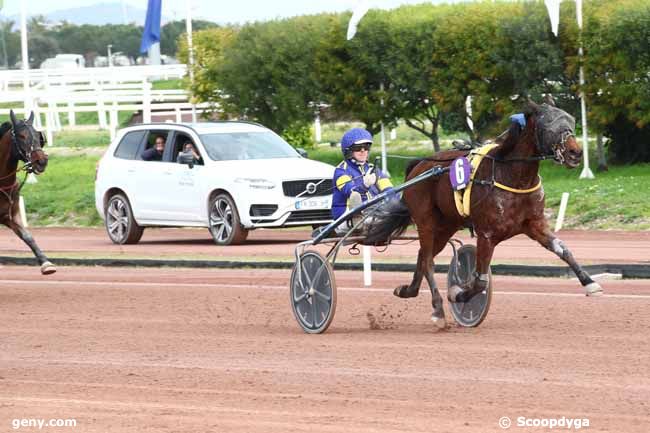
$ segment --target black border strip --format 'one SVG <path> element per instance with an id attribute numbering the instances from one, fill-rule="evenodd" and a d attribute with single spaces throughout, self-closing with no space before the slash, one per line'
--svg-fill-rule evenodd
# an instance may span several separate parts
<path id="1" fill-rule="evenodd" d="M 196 268 L 238 269 L 291 269 L 295 263 L 283 261 L 241 261 L 205 260 L 149 259 L 74 258 L 57 258 L 52 260 L 56 266 L 93 266 L 116 267 L 173 267 Z M 539 277 L 574 277 L 568 266 L 539 265 L 493 264 L 491 268 L 494 275 L 530 276 Z M 582 266 L 590 274 L 610 273 L 621 274 L 623 279 L 650 279 L 650 265 L 642 264 L 600 264 Z M 387 263 L 372 263 L 372 270 L 382 272 L 415 272 L 415 264 Z M 33 266 L 37 265 L 36 259 L 31 257 L 22 257 L 0 256 L 0 265 L 18 265 Z M 336 263 L 335 270 L 347 270 L 362 271 L 364 266 L 360 263 Z M 448 265 L 435 265 L 435 273 L 447 273 Z"/>

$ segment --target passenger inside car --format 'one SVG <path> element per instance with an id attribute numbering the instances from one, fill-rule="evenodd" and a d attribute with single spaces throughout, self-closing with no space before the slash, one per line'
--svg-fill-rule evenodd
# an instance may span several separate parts
<path id="1" fill-rule="evenodd" d="M 142 152 L 141 156 L 142 160 L 147 161 L 162 161 L 163 156 L 165 147 L 166 139 L 163 135 L 158 135 L 155 139 L 154 146 L 148 148 Z"/>
<path id="2" fill-rule="evenodd" d="M 201 165 L 203 163 L 200 155 L 194 146 L 192 142 L 188 141 L 184 143 L 182 151 L 178 154 L 177 158 L 177 162 L 182 163 L 188 163 L 189 160 L 193 164 L 197 164 Z"/>

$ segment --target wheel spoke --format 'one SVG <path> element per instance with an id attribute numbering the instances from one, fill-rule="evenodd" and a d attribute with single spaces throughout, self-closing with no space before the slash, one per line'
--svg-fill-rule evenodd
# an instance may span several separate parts
<path id="1" fill-rule="evenodd" d="M 316 290 L 315 291 L 315 295 L 319 297 L 323 300 L 327 302 L 330 302 L 332 298 L 328 295 L 320 291 Z"/>
<path id="2" fill-rule="evenodd" d="M 317 307 L 317 303 L 315 299 L 312 299 L 311 306 L 312 317 L 313 321 L 312 322 L 312 326 L 317 326 L 318 322 L 317 313 L 318 315 Z"/>
<path id="3" fill-rule="evenodd" d="M 120 215 L 118 211 L 115 206 L 111 206 L 108 208 L 108 212 L 109 216 L 115 219 L 116 219 L 120 217 Z"/>
<path id="4" fill-rule="evenodd" d="M 223 233 L 224 235 L 225 229 L 225 228 L 223 224 L 220 224 L 218 228 L 215 236 L 219 241 L 223 241 L 227 236 L 224 239 Z"/>
<path id="5" fill-rule="evenodd" d="M 293 299 L 295 303 L 297 303 L 301 302 L 307 298 L 308 296 L 308 292 L 306 291 L 299 296 L 297 298 L 294 291 L 294 295 Z"/>
<path id="6" fill-rule="evenodd" d="M 304 260 L 302 264 L 301 278 L 303 275 L 306 280 L 306 287 L 308 288 L 312 287 L 313 284 L 311 279 L 309 275 L 309 271 L 306 267 L 307 263 L 306 264 Z M 301 283 L 302 285 L 302 280 Z"/>

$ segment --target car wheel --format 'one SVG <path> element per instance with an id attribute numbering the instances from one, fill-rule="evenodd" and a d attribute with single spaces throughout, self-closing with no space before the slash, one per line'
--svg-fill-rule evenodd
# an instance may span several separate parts
<path id="1" fill-rule="evenodd" d="M 248 230 L 242 227 L 236 206 L 233 200 L 229 195 L 223 193 L 217 195 L 211 200 L 209 210 L 209 229 L 214 241 L 218 245 L 223 245 L 242 244 L 246 239 L 248 234 Z"/>
<path id="2" fill-rule="evenodd" d="M 116 244 L 133 244 L 138 243 L 143 234 L 144 228 L 139 226 L 135 220 L 127 198 L 122 194 L 115 194 L 109 200 L 105 212 L 105 224 L 108 235 L 112 242 Z"/>

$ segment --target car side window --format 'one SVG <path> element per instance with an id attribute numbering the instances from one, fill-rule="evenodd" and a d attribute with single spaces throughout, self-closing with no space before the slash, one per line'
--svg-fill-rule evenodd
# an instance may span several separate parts
<path id="1" fill-rule="evenodd" d="M 203 159 L 200 152 L 198 148 L 192 139 L 187 135 L 178 132 L 175 136 L 173 150 L 174 148 L 174 160 L 178 161 L 178 156 L 185 152 L 192 151 L 195 157 L 195 165 L 203 165 Z"/>
<path id="2" fill-rule="evenodd" d="M 143 150 L 140 152 L 139 159 L 147 161 L 170 162 L 163 157 L 170 151 L 168 149 L 169 145 L 168 140 L 172 134 L 167 130 L 150 130 L 144 144 Z"/>
<path id="3" fill-rule="evenodd" d="M 137 153 L 139 146 L 143 139 L 147 131 L 133 131 L 126 133 L 118 145 L 115 151 L 114 155 L 116 158 L 127 159 L 134 160 L 132 159 L 137 159 Z"/>

